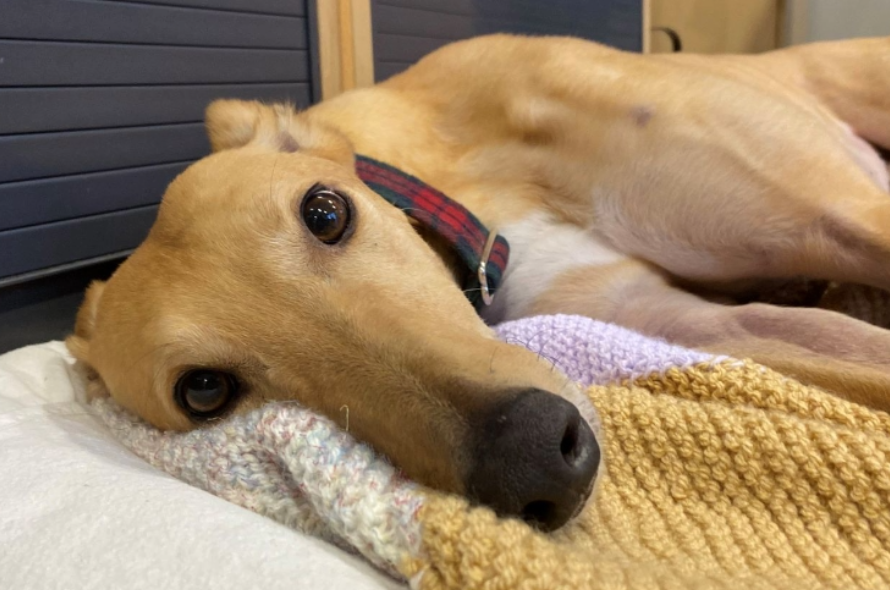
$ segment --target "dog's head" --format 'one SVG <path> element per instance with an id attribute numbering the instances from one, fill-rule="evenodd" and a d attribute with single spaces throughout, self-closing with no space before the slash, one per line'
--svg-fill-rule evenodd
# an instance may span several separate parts
<path id="1" fill-rule="evenodd" d="M 578 412 L 578 392 L 562 375 L 532 352 L 496 340 L 458 287 L 450 270 L 401 213 L 357 179 L 351 145 L 343 135 L 287 108 L 225 100 L 210 106 L 207 122 L 214 153 L 189 168 L 170 185 L 148 238 L 106 284 L 96 283 L 88 291 L 68 346 L 91 372 L 93 393 L 110 396 L 158 428 L 184 430 L 273 401 L 294 400 L 326 415 L 385 454 L 410 477 L 436 488 L 468 495 L 506 514 L 526 516 L 548 529 L 562 525 L 585 501 L 598 466 L 600 453 L 586 419 Z"/>

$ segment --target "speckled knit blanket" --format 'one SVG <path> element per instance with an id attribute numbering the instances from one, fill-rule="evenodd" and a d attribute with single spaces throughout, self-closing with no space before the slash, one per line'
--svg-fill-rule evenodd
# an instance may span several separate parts
<path id="1" fill-rule="evenodd" d="M 593 500 L 578 519 L 551 536 L 537 533 L 519 521 L 498 519 L 487 509 L 469 507 L 463 499 L 431 492 L 403 479 L 386 462 L 325 419 L 292 404 L 272 405 L 203 430 L 184 434 L 160 433 L 103 399 L 93 405 L 124 444 L 156 466 L 192 484 L 283 523 L 364 555 L 379 567 L 421 589 L 577 589 L 709 588 L 744 589 L 890 588 L 890 416 L 851 404 L 752 364 L 673 347 L 612 326 L 573 316 L 549 316 L 508 323 L 499 328 L 500 337 L 526 346 L 553 360 L 567 375 L 585 384 L 601 419 L 605 465 Z"/>

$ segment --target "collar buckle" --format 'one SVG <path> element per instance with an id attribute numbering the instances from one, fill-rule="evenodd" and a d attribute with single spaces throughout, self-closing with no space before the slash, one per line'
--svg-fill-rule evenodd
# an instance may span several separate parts
<path id="1" fill-rule="evenodd" d="M 477 276 L 480 286 L 481 297 L 485 306 L 489 306 L 492 303 L 494 295 L 491 291 L 488 283 L 487 264 L 494 244 L 498 235 L 497 230 L 491 230 L 488 236 L 482 253 L 477 271 Z"/>

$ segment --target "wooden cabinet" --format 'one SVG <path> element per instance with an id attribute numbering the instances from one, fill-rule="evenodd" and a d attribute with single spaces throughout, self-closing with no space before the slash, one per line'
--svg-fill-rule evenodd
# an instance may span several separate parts
<path id="1" fill-rule="evenodd" d="M 648 49 L 652 52 L 668 52 L 673 50 L 670 32 L 674 32 L 681 41 L 683 51 L 698 53 L 756 53 L 776 48 L 780 45 L 783 4 L 782 0 L 647 0 L 648 33 Z"/>

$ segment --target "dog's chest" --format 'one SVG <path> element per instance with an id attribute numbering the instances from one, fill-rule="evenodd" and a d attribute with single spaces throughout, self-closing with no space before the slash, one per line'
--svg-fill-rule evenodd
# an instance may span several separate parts
<path id="1" fill-rule="evenodd" d="M 626 258 L 589 230 L 554 219 L 550 214 L 538 210 L 519 221 L 499 227 L 499 231 L 510 243 L 510 258 L 504 280 L 491 305 L 482 311 L 482 317 L 490 324 L 524 317 L 532 313 L 535 301 L 550 290 L 559 288 L 559 278 L 567 273 L 581 268 L 601 266 L 620 261 Z"/>

